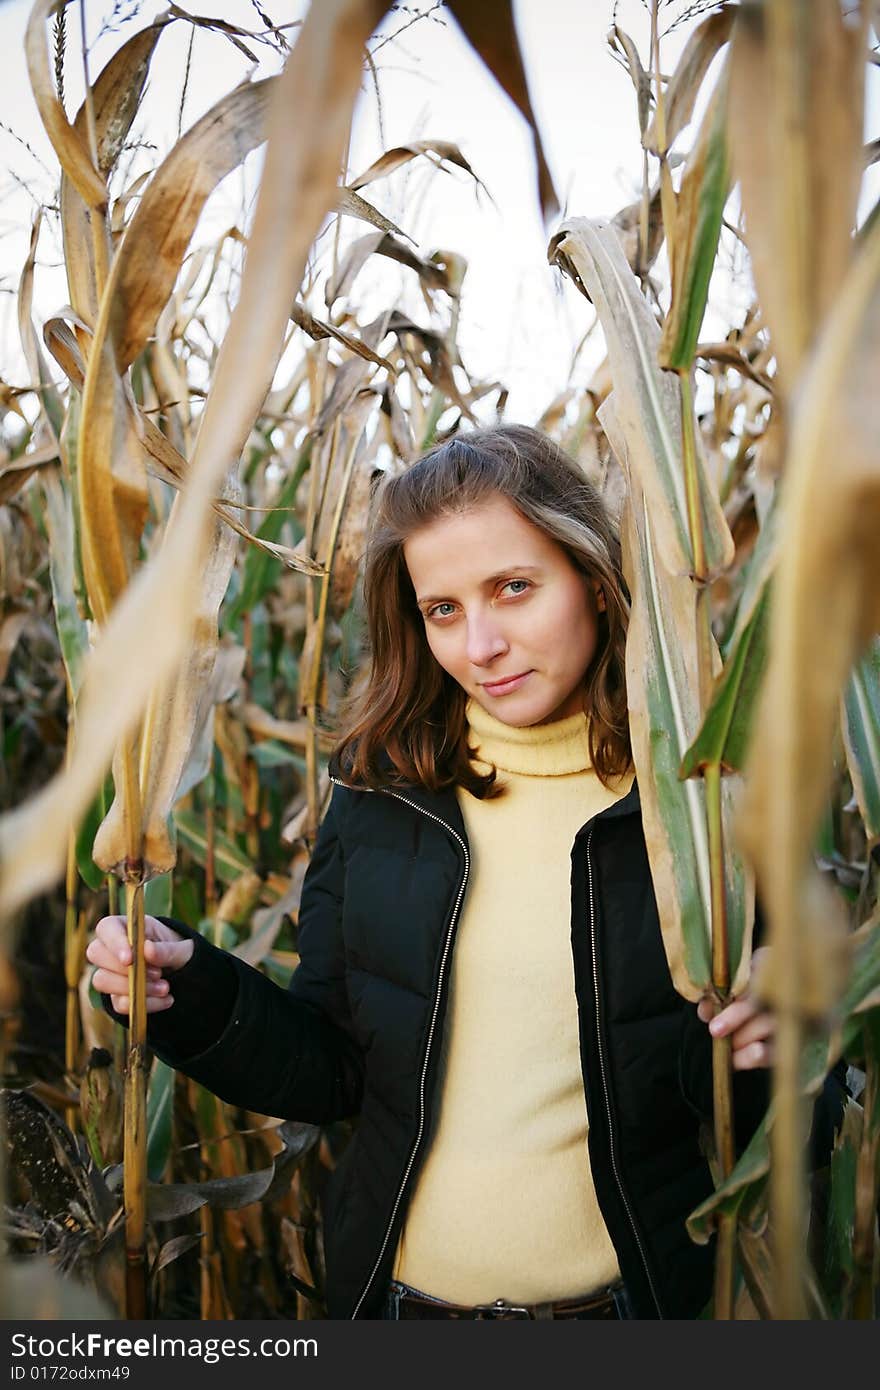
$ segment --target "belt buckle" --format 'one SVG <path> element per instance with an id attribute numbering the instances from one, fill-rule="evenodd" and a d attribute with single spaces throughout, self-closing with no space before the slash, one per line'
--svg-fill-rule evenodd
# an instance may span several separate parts
<path id="1" fill-rule="evenodd" d="M 498 1299 L 490 1304 L 475 1305 L 473 1309 L 475 1320 L 484 1320 L 531 1319 L 532 1315 L 529 1309 L 523 1305 L 514 1305 L 506 1303 L 504 1299 Z"/>

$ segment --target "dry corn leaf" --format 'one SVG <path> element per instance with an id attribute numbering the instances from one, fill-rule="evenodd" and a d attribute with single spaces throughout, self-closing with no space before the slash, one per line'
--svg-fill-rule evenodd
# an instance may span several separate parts
<path id="1" fill-rule="evenodd" d="M 115 276 L 111 274 L 99 313 L 84 380 L 78 444 L 77 465 L 83 570 L 92 614 L 102 625 L 126 588 L 139 563 L 140 544 L 149 509 L 145 463 L 141 440 L 129 395 L 116 368 L 109 328 L 116 309 Z"/>
<path id="2" fill-rule="evenodd" d="M 453 294 L 448 267 L 436 254 L 428 259 L 422 259 L 406 245 L 389 233 L 369 233 L 354 241 L 341 259 L 336 272 L 329 277 L 325 289 L 325 305 L 329 310 L 337 300 L 349 291 L 356 276 L 373 253 L 395 260 L 416 272 L 426 290 L 441 289 Z"/>
<path id="3" fill-rule="evenodd" d="M 118 241 L 126 228 L 125 215 L 130 202 L 139 197 L 152 175 L 153 170 L 147 170 L 136 177 L 133 181 L 112 204 L 110 219 L 110 233 L 114 242 Z"/>
<path id="4" fill-rule="evenodd" d="M 171 443 L 152 420 L 137 408 L 131 396 L 126 394 L 126 407 L 135 418 L 132 426 L 138 435 L 147 460 L 147 467 L 154 476 L 178 489 L 184 486 L 189 465 L 184 457 Z M 240 522 L 229 498 L 215 498 L 212 505 L 229 527 L 249 543 L 279 559 L 288 568 L 314 576 L 323 575 L 323 567 L 307 555 L 293 548 L 261 538 Z M 63 308 L 44 325 L 44 338 L 53 356 L 65 372 L 72 384 L 81 389 L 84 381 L 85 367 L 78 342 L 68 324 L 74 319 L 73 312 Z"/>
<path id="5" fill-rule="evenodd" d="M 322 425 L 319 446 L 313 453 L 313 466 L 318 466 L 321 483 L 320 503 L 315 528 L 315 555 L 334 572 L 337 559 L 335 542 L 348 497 L 357 449 L 371 412 L 378 403 L 375 393 L 363 385 L 366 372 L 361 363 L 351 362 L 350 366 L 360 368 L 359 372 L 350 374 L 351 386 L 339 411 Z"/>
<path id="6" fill-rule="evenodd" d="M 421 156 L 437 156 L 436 160 L 429 161 L 438 169 L 445 170 L 447 164 L 454 165 L 469 174 L 481 188 L 485 188 L 458 146 L 452 142 L 433 140 L 421 140 L 398 146 L 385 151 L 360 175 L 349 183 L 348 187 L 355 191 L 373 181 L 387 176 L 407 163 Z"/>
<path id="7" fill-rule="evenodd" d="M 256 968 L 261 963 L 272 949 L 286 918 L 296 921 L 299 910 L 302 886 L 308 862 L 306 855 L 301 855 L 294 866 L 289 883 L 277 901 L 253 914 L 251 936 L 234 947 L 232 953 Z"/>
<path id="8" fill-rule="evenodd" d="M 38 467 L 58 461 L 59 455 L 59 445 L 51 438 L 46 443 L 28 450 L 27 453 L 0 466 L 0 506 L 4 505 L 23 488 Z"/>
<path id="9" fill-rule="evenodd" d="M 19 284 L 17 303 L 18 321 L 21 344 L 31 379 L 31 384 L 39 399 L 43 419 L 56 440 L 61 432 L 64 410 L 61 398 L 52 380 L 33 325 L 32 310 L 34 269 L 42 214 L 38 212 L 33 222 L 29 248 Z"/>
<path id="10" fill-rule="evenodd" d="M 337 299 L 348 293 L 355 278 L 370 256 L 385 240 L 387 234 L 380 232 L 371 232 L 355 240 L 340 260 L 336 272 L 329 277 L 325 289 L 325 306 L 330 310 Z"/>
<path id="11" fill-rule="evenodd" d="M 113 316 L 111 322 L 117 368 L 122 373 L 141 352 L 174 288 L 182 261 L 207 198 L 219 182 L 245 159 L 266 137 L 266 114 L 276 79 L 269 79 L 238 87 L 215 104 L 172 149 L 151 180 L 125 233 L 113 268 Z"/>
<path id="12" fill-rule="evenodd" d="M 377 227 L 386 233 L 396 233 L 413 241 L 404 231 L 365 199 L 348 187 L 339 188 L 335 209 L 340 213 L 350 215 Z"/>
<path id="13" fill-rule="evenodd" d="M 783 390 L 792 391 L 802 361 L 826 313 L 834 306 L 848 262 L 862 170 L 862 154 L 866 8 L 843 15 L 838 0 L 800 0 L 791 6 L 746 4 L 738 9 L 731 50 L 729 139 L 735 176 L 740 180 L 748 246 L 765 321 L 770 330 Z"/>
<path id="14" fill-rule="evenodd" d="M 357 355 L 386 369 L 392 376 L 396 376 L 396 369 L 391 361 L 377 353 L 361 339 L 333 325 L 317 319 L 308 312 L 303 305 L 294 302 L 290 316 L 293 322 L 316 341 L 332 337 Z"/>
<path id="15" fill-rule="evenodd" d="M 250 63 L 258 63 L 257 54 L 243 40 L 255 41 L 257 36 L 251 31 L 214 16 L 204 16 L 191 12 L 176 4 L 172 3 L 169 7 L 168 13 L 187 22 L 195 27 L 208 29 L 225 35 Z"/>
<path id="16" fill-rule="evenodd" d="M 217 906 L 216 915 L 217 920 L 229 923 L 234 926 L 240 927 L 248 921 L 255 906 L 259 902 L 264 882 L 253 869 L 248 869 L 232 881 L 223 894 Z"/>
<path id="17" fill-rule="evenodd" d="M 404 347 L 405 339 L 411 335 L 422 349 L 417 359 L 418 367 L 432 385 L 446 395 L 450 403 L 456 405 L 467 419 L 475 423 L 475 417 L 471 407 L 472 396 L 469 400 L 460 391 L 453 373 L 453 362 L 449 347 L 439 333 L 422 327 L 395 309 L 391 314 L 387 324 L 388 330 L 396 334 Z"/>
<path id="18" fill-rule="evenodd" d="M 774 382 L 746 355 L 742 349 L 731 343 L 725 342 L 703 342 L 697 344 L 694 356 L 707 361 L 717 361 L 734 368 L 743 376 L 748 378 L 762 388 L 771 398 L 774 393 Z"/>
<path id="19" fill-rule="evenodd" d="M 167 21 L 161 20 L 139 32 L 118 50 L 103 69 L 93 86 L 92 95 L 99 172 L 106 181 L 114 167 L 138 109 L 146 83 L 150 62 L 158 39 Z M 98 311 L 92 231 L 85 202 L 67 172 L 62 170 L 60 197 L 61 221 L 65 263 L 71 303 L 77 313 L 93 327 Z M 84 102 L 74 121 L 74 130 L 87 147 L 87 108 Z"/>
<path id="20" fill-rule="evenodd" d="M 238 457 L 270 385 L 284 343 L 289 305 L 296 296 L 312 240 L 336 195 L 336 181 L 360 84 L 362 47 L 385 8 L 368 0 L 323 0 L 308 15 L 276 89 L 269 117 L 269 140 L 239 299 L 218 360 L 174 534 L 163 549 L 161 563 L 151 562 L 140 573 L 111 616 L 98 647 L 91 653 L 78 713 L 78 741 L 69 766 L 26 804 L 0 819 L 0 917 L 5 916 L 53 881 L 63 868 L 68 834 L 98 787 L 114 746 L 135 727 L 153 690 L 170 678 L 185 653 L 191 629 L 195 593 L 210 527 L 210 506 L 232 458 Z"/>
<path id="21" fill-rule="evenodd" d="M 531 129 L 537 167 L 539 200 L 545 222 L 558 211 L 559 205 L 531 102 L 511 4 L 509 0 L 448 0 L 448 6 L 469 42 L 503 89 L 518 108 Z"/>
<path id="22" fill-rule="evenodd" d="M 333 550 L 329 605 L 329 613 L 339 622 L 351 602 L 366 545 L 373 481 L 376 472 L 375 457 L 379 436 L 375 432 L 371 443 L 367 443 L 362 433 L 356 446 L 352 473 Z M 366 402 L 365 413 L 371 413 L 375 398 Z"/>
<path id="23" fill-rule="evenodd" d="M 416 453 L 416 447 L 407 413 L 403 408 L 392 385 L 388 383 L 382 391 L 381 402 L 382 415 L 387 419 L 390 443 L 400 459 L 407 464 L 414 460 Z"/>
<path id="24" fill-rule="evenodd" d="M 88 207 L 99 209 L 106 207 L 107 197 L 106 182 L 94 165 L 83 133 L 71 125 L 57 94 L 50 64 L 46 26 L 47 19 L 68 4 L 71 0 L 35 0 L 27 24 L 25 36 L 25 53 L 31 86 L 41 119 L 64 172 L 68 175 Z"/>
<path id="25" fill-rule="evenodd" d="M 754 859 L 774 930 L 781 924 L 799 924 L 798 964 L 805 1010 L 823 1015 L 835 1001 L 842 981 L 834 966 L 842 914 L 810 865 L 814 838 L 832 775 L 833 747 L 841 694 L 854 664 L 880 627 L 880 576 L 877 564 L 877 538 L 880 533 L 880 398 L 876 389 L 880 364 L 880 218 L 876 218 L 863 240 L 816 345 L 793 402 L 771 614 L 770 656 L 747 766 L 747 798 L 741 824 L 743 839 Z M 829 460 L 834 459 L 833 485 L 829 485 Z"/>
<path id="26" fill-rule="evenodd" d="M 689 36 L 675 70 L 664 92 L 665 150 L 670 148 L 681 131 L 691 120 L 699 90 L 713 60 L 724 44 L 729 40 L 736 12 L 736 6 L 726 4 L 702 21 Z M 655 113 L 648 126 L 643 139 L 644 146 L 655 154 L 661 153 L 657 140 Z"/>
<path id="27" fill-rule="evenodd" d="M 628 263 L 634 272 L 646 273 L 654 263 L 663 243 L 665 232 L 662 215 L 661 186 L 659 182 L 649 193 L 647 250 L 643 258 L 641 244 L 641 226 L 642 204 L 641 199 L 620 209 L 612 219 L 612 224 L 616 229 Z"/>
<path id="28" fill-rule="evenodd" d="M 177 802 L 207 776 L 211 768 L 214 748 L 215 709 L 231 700 L 240 692 L 246 656 L 244 647 L 233 644 L 222 646 L 218 649 L 210 681 L 210 686 L 200 707 L 200 720 L 195 730 L 189 755 L 181 774 L 177 790 Z"/>
<path id="29" fill-rule="evenodd" d="M 286 743 L 296 748 L 304 749 L 309 735 L 309 726 L 306 720 L 283 720 L 277 718 L 257 704 L 248 701 L 243 710 L 243 719 L 246 727 L 256 742 L 265 739 L 277 740 Z"/>
<path id="30" fill-rule="evenodd" d="M 638 119 L 640 134 L 644 143 L 652 102 L 652 94 L 650 73 L 643 67 L 636 45 L 630 36 L 617 25 L 613 23 L 607 37 L 607 41 L 612 51 L 621 55 L 636 92 Z"/>
<path id="31" fill-rule="evenodd" d="M 143 722 L 139 776 L 141 791 L 141 819 L 143 831 L 143 876 L 145 880 L 171 870 L 177 860 L 171 813 L 178 794 L 183 773 L 197 739 L 214 706 L 214 678 L 218 647 L 218 615 L 235 559 L 235 540 L 228 527 L 215 517 L 208 554 L 200 574 L 197 603 L 189 645 L 183 662 L 170 679 L 153 692 Z M 114 763 L 115 798 L 95 837 L 92 857 L 98 866 L 108 872 L 120 872 L 126 853 L 126 816 L 119 750 Z M 172 538 L 181 499 L 178 495 L 169 520 L 164 544 Z M 227 492 L 237 487 L 232 476 L 226 482 Z M 156 561 L 161 564 L 161 549 Z"/>

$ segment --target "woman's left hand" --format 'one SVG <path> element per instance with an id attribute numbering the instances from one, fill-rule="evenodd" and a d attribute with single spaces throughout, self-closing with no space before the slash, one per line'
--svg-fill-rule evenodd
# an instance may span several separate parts
<path id="1" fill-rule="evenodd" d="M 720 1011 L 716 1000 L 706 997 L 699 1002 L 697 1010 L 699 1018 L 708 1024 L 713 1037 L 730 1035 L 732 1047 L 732 1065 L 735 1070 L 746 1070 L 772 1066 L 774 1060 L 773 1039 L 775 1031 L 775 1018 L 773 1014 L 761 1008 L 751 994 L 751 983 L 744 993 Z M 769 947 L 762 947 L 755 951 L 752 960 L 752 978 L 768 953 Z"/>

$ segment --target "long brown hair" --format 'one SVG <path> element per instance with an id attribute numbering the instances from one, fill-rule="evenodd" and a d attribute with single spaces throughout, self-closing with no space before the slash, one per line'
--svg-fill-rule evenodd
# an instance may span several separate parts
<path id="1" fill-rule="evenodd" d="M 631 767 L 623 650 L 630 603 L 621 570 L 619 539 L 600 496 L 573 461 L 555 443 L 534 428 L 512 424 L 457 435 L 428 451 L 403 474 L 388 477 L 380 484 L 365 560 L 364 592 L 371 662 L 364 685 L 350 700 L 334 759 L 347 777 L 374 788 L 415 783 L 433 791 L 459 783 L 480 798 L 498 794 L 494 770 L 482 776 L 474 765 L 467 741 L 466 692 L 441 668 L 430 651 L 403 553 L 404 542 L 419 529 L 441 517 L 463 512 L 499 494 L 509 500 L 525 518 L 562 546 L 575 567 L 588 578 L 601 581 L 606 609 L 598 614 L 598 646 L 584 680 L 584 708 L 588 715 L 589 751 L 594 768 L 604 785 Z"/>

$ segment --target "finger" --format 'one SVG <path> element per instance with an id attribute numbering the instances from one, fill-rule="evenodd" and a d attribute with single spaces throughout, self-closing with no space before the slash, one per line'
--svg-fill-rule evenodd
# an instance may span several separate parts
<path id="1" fill-rule="evenodd" d="M 187 938 L 181 939 L 145 942 L 145 958 L 159 969 L 178 969 L 190 959 L 193 951 L 193 942 Z"/>
<path id="2" fill-rule="evenodd" d="M 127 975 L 104 968 L 100 968 L 93 973 L 92 984 L 99 993 L 118 994 L 128 994 L 129 984 Z M 148 997 L 163 997 L 168 995 L 170 988 L 168 981 L 162 977 L 154 981 L 147 981 L 146 990 Z"/>
<path id="3" fill-rule="evenodd" d="M 734 1050 L 738 1050 L 756 1041 L 764 1041 L 770 1038 L 775 1034 L 776 1022 L 774 1015 L 769 1012 L 765 1011 L 755 1015 L 734 1032 L 732 1036 L 732 1045 Z"/>
<path id="4" fill-rule="evenodd" d="M 97 937 L 88 942 L 86 949 L 86 958 L 95 966 L 118 967 L 118 954 L 109 948 Z"/>
<path id="5" fill-rule="evenodd" d="M 116 956 L 121 948 L 127 945 L 127 932 L 123 918 L 102 918 L 95 928 L 94 939 L 102 944 Z"/>
<path id="6" fill-rule="evenodd" d="M 174 999 L 170 994 L 161 998 L 149 997 L 146 1002 L 146 1009 L 147 1013 L 156 1013 L 165 1011 L 173 1005 Z"/>
<path id="7" fill-rule="evenodd" d="M 737 1029 L 757 1013 L 757 1004 L 747 995 L 726 1006 L 709 1024 L 709 1029 L 713 1036 L 726 1036 Z"/>
<path id="8" fill-rule="evenodd" d="M 163 998 L 148 998 L 146 1002 L 146 1013 L 156 1013 L 164 1011 L 171 1007 L 175 1001 L 170 995 Z M 110 999 L 117 1013 L 125 1014 L 129 1013 L 129 998 L 127 994 L 113 994 Z"/>
<path id="9" fill-rule="evenodd" d="M 697 1011 L 698 1016 L 702 1022 L 707 1023 L 717 1014 L 719 1006 L 716 1000 L 710 997 L 704 997 L 698 1002 Z"/>
<path id="10" fill-rule="evenodd" d="M 110 969 L 118 968 L 120 964 L 118 951 L 108 948 L 106 944 L 98 938 L 94 938 L 88 942 L 85 953 L 88 960 L 94 965 Z M 161 967 L 156 965 L 147 965 L 147 977 L 157 979 L 161 977 Z"/>
<path id="11" fill-rule="evenodd" d="M 151 971 L 158 975 L 165 968 L 170 967 L 175 968 L 182 964 L 181 954 L 188 956 L 192 951 L 181 953 L 181 947 L 186 943 L 179 941 L 166 941 L 158 942 L 147 939 L 144 943 L 144 958 L 147 965 L 148 975 Z M 92 954 L 87 946 L 87 956 L 94 964 L 109 963 L 110 959 L 126 968 L 132 960 L 132 950 L 127 938 L 115 934 L 109 942 L 105 938 Z"/>
<path id="12" fill-rule="evenodd" d="M 732 1053 L 732 1068 L 740 1071 L 774 1066 L 775 1054 L 772 1043 L 757 1041 Z"/>

